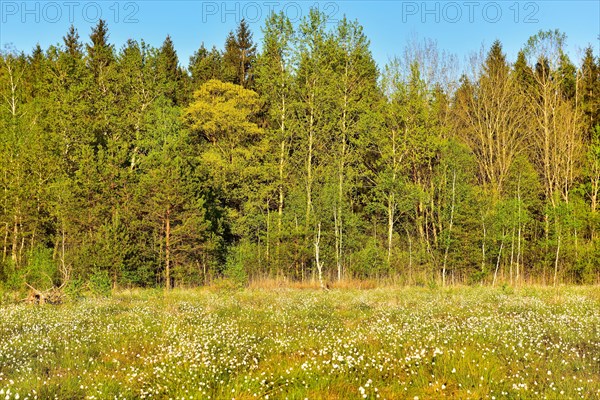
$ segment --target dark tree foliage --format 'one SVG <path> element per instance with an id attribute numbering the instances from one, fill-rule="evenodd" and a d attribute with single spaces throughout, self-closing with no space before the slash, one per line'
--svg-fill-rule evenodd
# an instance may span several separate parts
<path id="1" fill-rule="evenodd" d="M 82 45 L 79 40 L 79 34 L 72 24 L 67 34 L 63 39 L 64 44 L 66 53 L 73 58 L 80 58 L 83 56 L 82 49 Z"/>
<path id="2" fill-rule="evenodd" d="M 591 133 L 596 125 L 600 124 L 600 58 L 594 56 L 592 47 L 588 46 L 585 50 L 585 53 L 581 68 L 581 87 L 579 91 L 580 99 L 585 117 L 585 122 Z"/>
<path id="3" fill-rule="evenodd" d="M 104 72 L 102 71 L 114 61 L 114 48 L 108 41 L 108 27 L 105 20 L 100 19 L 97 25 L 92 30 L 90 37 L 91 44 L 86 44 L 87 55 L 88 59 L 88 64 L 93 73 L 96 78 Z M 67 46 L 76 46 L 74 47 L 68 47 L 68 52 L 72 55 L 76 54 L 76 47 L 77 35 L 72 36 L 72 26 L 65 41 L 66 42 L 68 40 Z"/>
<path id="4" fill-rule="evenodd" d="M 198 89 L 202 84 L 212 79 L 217 79 L 221 80 L 223 77 L 223 59 L 221 54 L 217 48 L 213 47 L 210 51 L 204 47 L 203 43 L 200 48 L 190 57 L 189 68 L 191 76 L 191 81 L 194 89 Z"/>
<path id="5" fill-rule="evenodd" d="M 161 80 L 164 87 L 164 95 L 172 101 L 174 105 L 178 105 L 182 103 L 184 92 L 183 94 L 184 84 L 184 73 L 179 64 L 179 60 L 171 38 L 168 34 L 159 51 L 158 66 L 159 79 Z"/>
<path id="6" fill-rule="evenodd" d="M 252 34 L 246 21 L 242 19 L 235 33 L 230 32 L 225 43 L 225 51 L 223 55 L 224 70 L 226 80 L 244 87 L 245 88 L 252 88 L 254 80 L 254 73 L 253 69 L 256 58 L 256 46 L 253 41 Z"/>

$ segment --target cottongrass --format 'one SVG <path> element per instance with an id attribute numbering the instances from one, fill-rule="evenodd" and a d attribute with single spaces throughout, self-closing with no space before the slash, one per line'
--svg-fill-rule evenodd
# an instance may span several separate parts
<path id="1" fill-rule="evenodd" d="M 289 289 L 254 290 L 219 292 L 203 290 L 174 291 L 167 294 L 155 291 L 118 293 L 111 299 L 89 299 L 59 307 L 15 305 L 0 308 L 0 399 L 131 398 L 214 399 L 306 399 L 333 398 L 363 399 L 430 399 L 434 398 L 489 399 L 519 398 L 528 399 L 600 399 L 600 299 L 596 287 L 569 287 L 558 289 L 524 288 L 512 293 L 493 288 L 468 288 L 432 289 L 417 288 L 389 288 L 366 290 L 337 289 L 329 291 Z"/>

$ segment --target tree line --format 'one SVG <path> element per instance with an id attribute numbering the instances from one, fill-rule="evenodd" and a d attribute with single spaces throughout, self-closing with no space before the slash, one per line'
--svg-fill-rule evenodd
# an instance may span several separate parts
<path id="1" fill-rule="evenodd" d="M 501 283 L 591 283 L 600 281 L 600 219 L 597 212 L 600 182 L 600 61 L 589 46 L 576 66 L 565 52 L 565 35 L 558 31 L 541 31 L 530 38 L 513 62 L 507 60 L 499 40 L 475 56 L 461 74 L 454 59 L 428 41 L 409 43 L 403 55 L 378 68 L 360 23 L 344 19 L 332 27 L 322 13 L 314 10 L 295 27 L 284 14 L 273 14 L 265 21 L 260 52 L 245 21 L 227 36 L 223 50 L 201 46 L 183 68 L 170 37 L 158 48 L 131 39 L 118 50 L 110 43 L 107 24 L 99 20 L 85 44 L 72 26 L 61 43 L 44 50 L 38 45 L 28 54 L 9 49 L 0 53 L 0 243 L 0 279 L 7 288 L 30 282 L 174 287 L 205 284 L 223 276 L 240 282 L 268 277 L 283 277 L 294 280 L 389 279 L 406 284 Z"/>

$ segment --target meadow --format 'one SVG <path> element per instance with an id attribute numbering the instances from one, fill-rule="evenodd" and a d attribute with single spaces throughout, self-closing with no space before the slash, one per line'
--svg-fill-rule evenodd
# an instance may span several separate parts
<path id="1" fill-rule="evenodd" d="M 5 305 L 0 308 L 0 399 L 105 399 L 109 398 L 230 399 L 377 399 L 587 399 L 600 398 L 600 287 L 518 288 L 455 287 L 451 288 L 396 288 L 316 290 L 312 289 L 176 290 L 169 292 L 154 290 L 121 291 L 108 298 L 85 298 L 58 306 Z"/>

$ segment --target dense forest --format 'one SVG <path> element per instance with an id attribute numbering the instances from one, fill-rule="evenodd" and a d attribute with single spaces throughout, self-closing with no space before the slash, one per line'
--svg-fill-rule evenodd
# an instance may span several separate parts
<path id="1" fill-rule="evenodd" d="M 18 288 L 26 282 L 37 285 L 158 286 L 167 288 L 207 284 L 223 277 L 238 282 L 267 278 L 298 280 L 389 279 L 401 284 L 508 283 L 596 283 L 600 281 L 600 60 L 588 46 L 581 60 L 570 60 L 565 50 L 565 35 L 558 31 L 540 31 L 525 42 L 515 61 L 507 60 L 500 41 L 474 55 L 466 66 L 459 68 L 456 58 L 438 50 L 433 41 L 410 42 L 398 57 L 379 69 L 369 49 L 369 41 L 358 23 L 343 19 L 336 25 L 326 24 L 326 16 L 314 10 L 295 26 L 282 14 L 272 14 L 264 24 L 262 42 L 257 44 L 244 20 L 226 37 L 224 49 L 200 47 L 184 68 L 169 36 L 159 49 L 132 39 L 119 48 L 110 43 L 108 25 L 101 19 L 84 42 L 72 26 L 59 43 L 44 50 L 38 45 L 28 54 L 9 49 L 0 53 L 0 281 L 4 288 Z"/>

